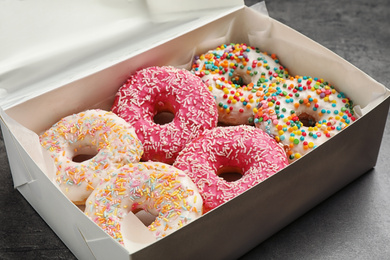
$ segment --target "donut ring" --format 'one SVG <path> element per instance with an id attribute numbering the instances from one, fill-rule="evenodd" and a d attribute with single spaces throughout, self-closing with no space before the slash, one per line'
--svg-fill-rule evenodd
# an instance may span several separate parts
<path id="1" fill-rule="evenodd" d="M 98 186 L 87 200 L 86 204 L 85 213 L 96 223 L 111 236 L 119 242 L 127 246 L 121 232 L 121 228 L 122 222 L 126 215 L 131 211 L 135 213 L 142 209 L 157 217 L 148 227 L 157 239 L 162 238 L 194 220 L 202 215 L 202 199 L 196 187 L 189 177 L 179 170 L 170 165 L 156 162 L 139 163 L 127 165 L 117 170 L 109 181 Z"/>
<path id="2" fill-rule="evenodd" d="M 128 79 L 127 83 L 122 86 L 117 93 L 112 111 L 123 118 L 133 126 L 139 138 L 143 144 L 145 151 L 142 160 L 146 161 L 151 160 L 172 164 L 178 154 L 189 141 L 195 138 L 206 129 L 212 128 L 216 126 L 218 118 L 217 109 L 213 98 L 202 81 L 193 75 L 188 71 L 171 67 L 150 67 L 138 71 Z M 154 121 L 154 117 L 159 113 L 164 111 L 168 111 L 174 114 L 174 118 L 171 122 L 164 124 L 159 124 Z"/>
<path id="3" fill-rule="evenodd" d="M 194 140 L 185 147 L 175 161 L 174 166 L 184 171 L 193 181 L 197 186 L 204 201 L 204 211 L 206 212 L 233 198 L 256 184 L 261 182 L 289 164 L 285 152 L 277 142 L 261 130 L 251 126 L 245 125 L 240 126 L 218 127 L 205 131 L 200 137 Z M 222 174 L 226 171 L 231 171 L 232 169 L 242 175 L 240 179 L 233 181 L 227 181 L 218 175 Z"/>
<path id="4" fill-rule="evenodd" d="M 262 129 L 284 145 L 290 162 L 294 161 L 312 150 L 342 130 L 355 120 L 354 111 L 352 110 L 353 102 L 346 97 L 344 93 L 338 92 L 328 83 L 321 79 L 298 76 L 287 80 L 279 79 L 269 85 L 269 87 L 264 91 L 264 95 L 259 98 L 257 108 L 254 112 L 256 126 Z"/>
<path id="5" fill-rule="evenodd" d="M 59 187 L 66 196 L 77 205 L 83 204 L 89 195 L 102 179 L 109 178 L 110 173 L 125 164 L 139 161 L 142 155 L 143 150 L 141 142 L 138 139 L 133 128 L 127 123 L 113 113 L 101 110 L 87 110 L 87 111 L 71 115 L 63 118 L 40 136 L 40 144 L 49 151 L 55 163 L 57 170 L 55 180 Z"/>
<path id="6" fill-rule="evenodd" d="M 217 101 L 219 116 L 219 123 L 230 125 L 249 124 L 253 124 L 253 110 L 256 106 L 256 99 L 262 92 L 264 86 L 277 76 L 283 78 L 288 76 L 288 70 L 278 63 L 279 61 L 274 54 L 270 56 L 262 52 L 257 48 L 249 46 L 245 44 L 226 44 L 199 56 L 195 57 L 191 72 L 203 79 Z"/>

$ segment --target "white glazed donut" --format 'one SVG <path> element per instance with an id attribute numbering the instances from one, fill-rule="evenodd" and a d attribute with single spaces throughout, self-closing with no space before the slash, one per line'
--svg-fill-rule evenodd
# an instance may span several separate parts
<path id="1" fill-rule="evenodd" d="M 271 83 L 264 91 L 263 95 L 259 98 L 257 107 L 254 111 L 255 120 L 255 125 L 262 129 L 284 145 L 286 151 L 290 162 L 301 157 L 327 140 L 342 130 L 350 124 L 356 119 L 352 108 L 353 104 L 351 100 L 345 96 L 342 92 L 337 92 L 334 87 L 321 79 L 296 76 L 298 77 L 287 79 L 278 79 Z"/>
<path id="2" fill-rule="evenodd" d="M 188 176 L 178 169 L 170 165 L 157 162 L 141 162 L 134 164 L 129 164 L 117 170 L 109 181 L 98 186 L 87 200 L 86 204 L 85 213 L 106 232 L 116 240 L 126 246 L 126 243 L 121 232 L 121 228 L 123 220 L 130 211 L 135 213 L 141 210 L 148 212 L 156 217 L 154 221 L 147 227 L 157 239 L 164 237 L 199 217 L 202 215 L 202 207 L 203 201 L 195 185 Z"/>
<path id="3" fill-rule="evenodd" d="M 245 44 L 232 44 L 228 45 L 224 44 L 213 50 L 199 56 L 195 57 L 191 71 L 205 82 L 209 89 L 215 97 L 219 112 L 218 122 L 229 125 L 253 124 L 253 110 L 256 106 L 256 98 L 262 93 L 263 87 L 267 85 L 271 80 L 277 77 L 285 78 L 288 77 L 287 69 L 284 68 L 274 54 L 270 56 L 266 53 L 260 52 L 258 48 L 252 47 Z"/>
<path id="4" fill-rule="evenodd" d="M 79 205 L 84 203 L 86 199 L 102 179 L 109 178 L 110 173 L 120 167 L 129 163 L 138 162 L 142 156 L 143 150 L 142 144 L 138 139 L 133 128 L 126 122 L 113 113 L 101 110 L 87 110 L 87 111 L 65 117 L 55 124 L 48 130 L 40 136 L 41 145 L 49 151 L 55 163 L 57 170 L 55 180 L 63 192 L 70 200 Z"/>

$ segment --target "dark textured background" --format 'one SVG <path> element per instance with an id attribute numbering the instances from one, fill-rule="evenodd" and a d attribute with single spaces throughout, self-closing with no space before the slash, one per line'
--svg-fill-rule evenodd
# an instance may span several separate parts
<path id="1" fill-rule="evenodd" d="M 390 126 L 388 122 L 386 127 L 378 160 L 377 166 L 285 228 L 246 254 L 243 259 L 390 259 L 390 144 Z M 387 87 L 390 87 L 390 0 L 349 0 L 305 1 L 271 0 L 265 2 L 270 16 L 300 32 L 335 52 Z M 3 140 L 0 136 L 0 209 L 0 259 L 75 259 L 72 254 L 13 186 Z M 246 0 L 247 6 L 259 2 Z"/>

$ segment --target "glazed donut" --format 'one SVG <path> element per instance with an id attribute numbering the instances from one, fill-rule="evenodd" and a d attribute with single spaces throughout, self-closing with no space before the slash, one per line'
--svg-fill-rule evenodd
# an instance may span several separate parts
<path id="1" fill-rule="evenodd" d="M 137 71 L 128 80 L 117 92 L 112 111 L 127 121 L 134 127 L 139 138 L 144 146 L 144 153 L 142 160 L 146 161 L 151 160 L 172 164 L 178 154 L 189 141 L 195 138 L 206 129 L 212 128 L 216 126 L 218 118 L 217 110 L 214 99 L 202 81 L 187 70 L 167 66 L 163 67 L 151 67 Z M 164 124 L 160 124 L 154 121 L 155 116 L 162 112 L 170 112 L 174 114 L 174 118 L 171 122 Z"/>
<path id="2" fill-rule="evenodd" d="M 339 132 L 350 124 L 356 119 L 352 110 L 353 102 L 341 92 L 337 92 L 333 86 L 321 79 L 297 76 L 297 77 L 285 80 L 279 79 L 272 83 L 264 90 L 264 94 L 258 99 L 257 109 L 254 109 L 255 125 L 262 129 L 284 145 L 290 162 L 301 157 Z"/>
<path id="3" fill-rule="evenodd" d="M 261 182 L 270 176 L 287 166 L 288 162 L 285 152 L 277 142 L 261 130 L 252 126 L 244 125 L 239 126 L 219 127 L 204 131 L 201 136 L 190 143 L 181 151 L 174 164 L 175 167 L 184 171 L 193 181 L 197 186 L 204 201 L 204 211 L 206 212 L 233 198 L 256 184 Z M 223 175 L 233 173 L 240 176 L 233 179 L 224 178 Z"/>
<path id="4" fill-rule="evenodd" d="M 101 110 L 87 110 L 87 111 L 71 115 L 63 118 L 40 136 L 40 144 L 49 151 L 54 161 L 57 170 L 55 180 L 59 187 L 66 196 L 77 205 L 83 204 L 89 195 L 102 179 L 109 178 L 110 173 L 125 164 L 139 161 L 143 152 L 143 148 L 141 143 L 138 139 L 133 128 L 130 125 L 113 113 Z"/>
<path id="5" fill-rule="evenodd" d="M 288 76 L 288 71 L 280 63 L 274 54 L 270 56 L 263 52 L 260 52 L 258 48 L 248 46 L 245 44 L 220 45 L 216 50 L 211 50 L 204 54 L 195 57 L 191 72 L 202 78 L 215 98 L 218 107 L 219 117 L 218 119 L 220 123 L 230 125 L 249 124 L 253 124 L 253 110 L 256 106 L 255 100 L 262 92 L 263 86 L 267 85 L 269 81 L 276 77 L 284 78 Z"/>
<path id="6" fill-rule="evenodd" d="M 141 162 L 139 163 L 126 165 L 113 173 L 113 177 L 107 182 L 97 187 L 87 200 L 85 210 L 85 214 L 116 240 L 126 246 L 126 241 L 123 237 L 121 231 L 122 222 L 126 215 L 131 211 L 134 213 L 143 210 L 155 216 L 155 220 L 147 227 L 157 239 L 162 238 L 194 220 L 202 215 L 202 199 L 195 185 L 187 175 L 173 166 L 157 162 Z"/>

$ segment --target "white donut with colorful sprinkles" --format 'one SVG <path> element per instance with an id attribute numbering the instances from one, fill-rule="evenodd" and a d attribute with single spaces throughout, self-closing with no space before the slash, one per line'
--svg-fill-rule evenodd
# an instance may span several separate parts
<path id="1" fill-rule="evenodd" d="M 224 44 L 199 56 L 195 57 L 191 72 L 198 76 L 204 81 L 215 98 L 218 106 L 219 117 L 218 119 L 220 123 L 228 125 L 253 124 L 253 110 L 256 106 L 256 98 L 261 94 L 264 87 L 275 78 L 279 77 L 283 78 L 288 77 L 288 70 L 282 66 L 274 54 L 270 55 L 261 51 L 257 48 L 249 46 L 245 44 Z"/>
<path id="2" fill-rule="evenodd" d="M 130 164 L 123 167 L 114 172 L 110 180 L 98 186 L 90 196 L 86 202 L 85 213 L 87 215 L 107 233 L 120 243 L 126 245 L 126 241 L 122 233 L 122 224 L 127 214 L 136 213 L 143 210 L 149 213 L 155 217 L 154 221 L 148 225 L 148 229 L 156 239 L 162 238 L 194 220 L 202 215 L 202 207 L 203 201 L 196 187 L 189 177 L 180 170 L 170 165 L 157 162 L 141 162 L 134 164 Z"/>
<path id="3" fill-rule="evenodd" d="M 110 173 L 118 168 L 123 166 L 129 163 L 138 162 L 142 156 L 143 148 L 133 128 L 124 120 L 113 113 L 102 110 L 88 110 L 80 113 L 71 115 L 63 118 L 40 136 L 41 145 L 49 152 L 53 159 L 57 170 L 55 180 L 62 192 L 72 201 L 78 205 L 82 205 L 93 190 L 100 182 L 110 178 Z"/>
<path id="4" fill-rule="evenodd" d="M 273 82 L 264 90 L 263 95 L 259 97 L 257 107 L 254 111 L 254 118 L 255 125 L 269 134 L 284 145 L 290 162 L 301 157 L 320 145 L 339 132 L 356 120 L 354 114 L 352 101 L 341 92 L 336 91 L 334 87 L 322 79 L 297 76 L 286 80 L 280 78 Z"/>

